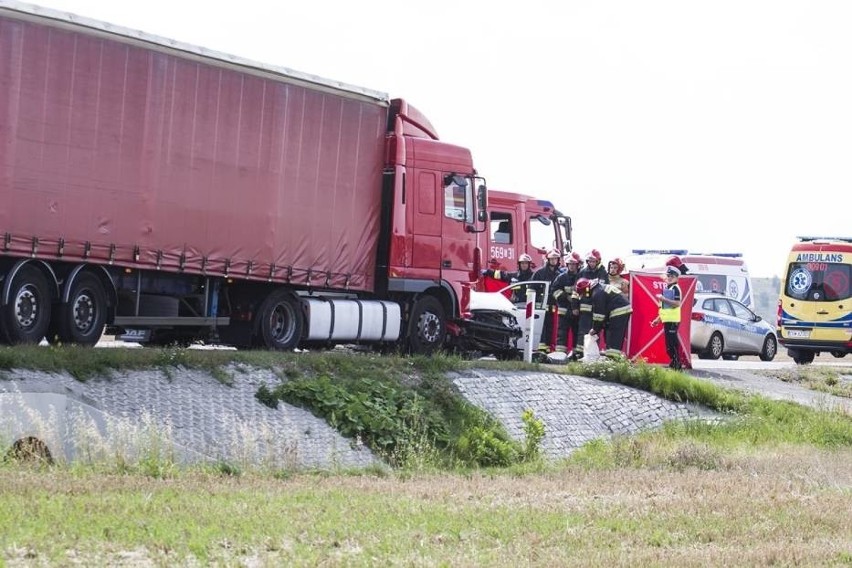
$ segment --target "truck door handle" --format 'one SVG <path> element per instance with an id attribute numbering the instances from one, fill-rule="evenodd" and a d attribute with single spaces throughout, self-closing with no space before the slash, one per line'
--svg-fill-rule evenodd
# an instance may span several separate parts
<path id="1" fill-rule="evenodd" d="M 451 268 L 452 266 L 452 261 L 450 260 L 443 260 L 442 263 L 442 268 Z"/>
<path id="2" fill-rule="evenodd" d="M 830 313 L 827 311 L 818 311 L 817 314 L 820 315 L 827 315 Z"/>

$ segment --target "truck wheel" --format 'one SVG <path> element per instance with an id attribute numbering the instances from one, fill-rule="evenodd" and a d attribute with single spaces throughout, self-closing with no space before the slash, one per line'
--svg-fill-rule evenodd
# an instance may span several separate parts
<path id="1" fill-rule="evenodd" d="M 429 296 L 424 296 L 415 303 L 411 312 L 408 327 L 408 335 L 409 351 L 414 354 L 431 354 L 443 346 L 446 335 L 446 316 L 442 305 L 436 298 Z"/>
<path id="2" fill-rule="evenodd" d="M 11 344 L 38 344 L 46 334 L 50 321 L 51 301 L 46 278 L 39 270 L 31 266 L 23 266 L 15 276 L 11 284 L 9 303 L 0 309 L 0 329 L 5 335 L 5 339 Z"/>
<path id="3" fill-rule="evenodd" d="M 759 356 L 762 361 L 772 361 L 777 353 L 777 342 L 776 338 L 772 335 L 768 335 L 765 340 L 763 347 Z"/>
<path id="4" fill-rule="evenodd" d="M 61 342 L 93 347 L 99 341 L 105 325 L 107 308 L 106 296 L 103 286 L 97 277 L 88 273 L 81 273 L 71 288 L 68 302 L 60 304 L 55 308 L 53 315 L 54 319 L 50 327 L 49 342 L 55 337 Z"/>
<path id="5" fill-rule="evenodd" d="M 830 352 L 833 357 L 838 358 L 843 358 L 846 356 L 846 352 L 838 350 L 835 350 Z"/>
<path id="6" fill-rule="evenodd" d="M 285 290 L 278 290 L 269 295 L 259 309 L 256 332 L 256 336 L 261 347 L 274 350 L 292 350 L 297 346 L 302 337 L 303 320 L 298 299 Z"/>

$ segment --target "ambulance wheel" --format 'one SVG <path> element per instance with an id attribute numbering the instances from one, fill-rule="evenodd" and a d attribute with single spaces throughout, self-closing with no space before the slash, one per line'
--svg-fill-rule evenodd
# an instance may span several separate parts
<path id="1" fill-rule="evenodd" d="M 411 354 L 431 354 L 443 347 L 446 336 L 446 315 L 443 307 L 437 299 L 431 296 L 424 296 L 415 302 L 410 314 L 408 325 L 408 346 Z"/>
<path id="2" fill-rule="evenodd" d="M 38 344 L 47 332 L 50 321 L 51 305 L 51 299 L 46 278 L 39 270 L 32 266 L 27 266 L 22 267 L 14 277 L 10 287 L 9 303 L 4 306 L 0 307 L 0 331 L 5 335 L 5 339 L 10 345 L 25 344 Z"/>
<path id="3" fill-rule="evenodd" d="M 813 362 L 815 356 L 814 352 L 810 351 L 800 351 L 791 349 L 787 351 L 796 364 L 801 365 L 809 364 Z"/>
<path id="4" fill-rule="evenodd" d="M 278 290 L 271 293 L 262 304 L 259 310 L 256 322 L 255 339 L 258 346 L 273 350 L 292 350 L 297 346 L 302 337 L 303 319 L 298 299 L 286 290 Z"/>

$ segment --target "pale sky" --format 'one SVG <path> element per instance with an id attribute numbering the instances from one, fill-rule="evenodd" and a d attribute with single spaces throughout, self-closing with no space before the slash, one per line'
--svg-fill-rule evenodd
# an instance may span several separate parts
<path id="1" fill-rule="evenodd" d="M 575 248 L 582 254 L 597 247 L 605 259 L 627 255 L 632 248 L 686 248 L 696 252 L 742 252 L 754 277 L 781 275 L 789 248 L 797 235 L 852 236 L 852 2 L 845 0 L 786 1 L 770 0 L 556 2 L 539 0 L 509 3 L 463 1 L 315 0 L 297 2 L 186 0 L 128 2 L 113 0 L 38 0 L 38 4 L 259 61 L 329 78 L 403 97 L 429 117 L 443 140 L 471 148 L 477 169 L 491 188 L 515 191 L 550 200 L 573 219 Z"/>

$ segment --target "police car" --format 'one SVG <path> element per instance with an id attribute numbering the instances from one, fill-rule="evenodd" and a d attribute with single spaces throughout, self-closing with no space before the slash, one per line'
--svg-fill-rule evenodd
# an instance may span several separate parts
<path id="1" fill-rule="evenodd" d="M 765 321 L 740 302 L 720 293 L 699 292 L 695 294 L 692 312 L 691 331 L 691 351 L 703 359 L 735 359 L 741 355 L 758 355 L 762 361 L 772 361 L 777 353 L 778 344 L 774 326 Z"/>

